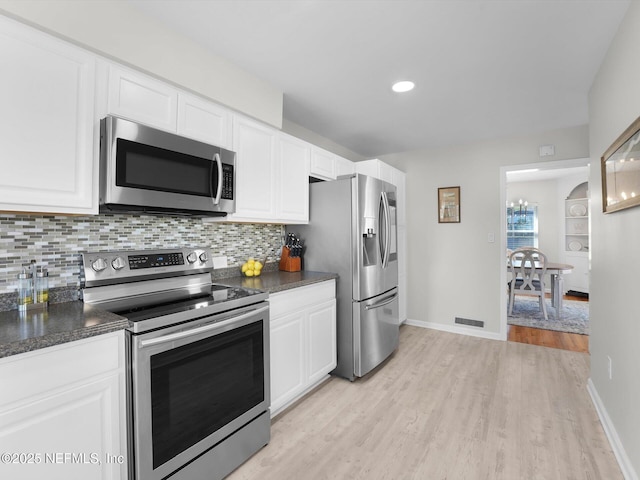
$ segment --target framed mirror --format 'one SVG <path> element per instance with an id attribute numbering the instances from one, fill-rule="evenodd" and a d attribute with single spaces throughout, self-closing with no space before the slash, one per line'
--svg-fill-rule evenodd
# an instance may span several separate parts
<path id="1" fill-rule="evenodd" d="M 603 155 L 601 159 L 602 185 L 603 213 L 609 213 L 635 206 L 640 205 L 640 116 L 622 134 Z"/>

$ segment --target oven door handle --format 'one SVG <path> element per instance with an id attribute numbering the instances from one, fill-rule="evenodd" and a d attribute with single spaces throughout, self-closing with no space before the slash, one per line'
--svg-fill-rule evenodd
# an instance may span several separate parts
<path id="1" fill-rule="evenodd" d="M 219 323 L 208 324 L 200 327 L 178 332 L 164 336 L 143 340 L 139 343 L 141 348 L 157 345 L 200 334 L 223 327 L 227 325 L 242 321 L 252 316 L 268 311 L 269 306 L 266 306 L 246 313 L 239 316 L 235 316 Z"/>

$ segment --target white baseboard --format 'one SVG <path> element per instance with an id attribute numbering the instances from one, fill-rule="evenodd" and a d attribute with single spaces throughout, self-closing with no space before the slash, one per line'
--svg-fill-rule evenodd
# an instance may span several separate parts
<path id="1" fill-rule="evenodd" d="M 638 476 L 631 462 L 612 422 L 592 380 L 590 377 L 587 383 L 587 388 L 608 440 L 622 472 L 625 480 L 638 480 Z"/>
<path id="2" fill-rule="evenodd" d="M 458 334 L 483 338 L 503 341 L 507 339 L 499 333 L 484 331 L 478 328 L 444 324 L 417 320 L 407 319 L 405 323 L 407 325 L 443 331 Z"/>

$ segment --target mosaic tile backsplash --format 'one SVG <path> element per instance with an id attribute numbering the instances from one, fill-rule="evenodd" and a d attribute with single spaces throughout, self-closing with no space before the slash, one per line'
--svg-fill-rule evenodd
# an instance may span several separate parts
<path id="1" fill-rule="evenodd" d="M 240 265 L 249 257 L 261 258 L 268 257 L 269 262 L 279 261 L 282 230 L 281 225 L 261 224 L 204 223 L 201 219 L 137 215 L 62 216 L 0 214 L 0 295 L 17 291 L 17 274 L 33 260 L 49 270 L 49 287 L 80 287 L 81 263 L 80 253 L 85 251 L 118 250 L 139 250 L 155 248 L 191 247 L 203 246 L 210 248 L 213 256 L 226 256 L 229 267 Z"/>

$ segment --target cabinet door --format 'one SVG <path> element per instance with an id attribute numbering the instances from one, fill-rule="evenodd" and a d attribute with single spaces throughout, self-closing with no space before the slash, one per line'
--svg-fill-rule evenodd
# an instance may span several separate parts
<path id="1" fill-rule="evenodd" d="M 236 188 L 237 192 L 236 213 L 227 219 L 231 220 L 274 220 L 276 216 L 275 197 L 277 166 L 275 154 L 276 150 L 276 131 L 247 119 L 235 117 L 233 132 L 234 140 L 234 149 L 237 153 L 236 176 Z"/>
<path id="2" fill-rule="evenodd" d="M 277 187 L 277 193 L 276 216 L 278 221 L 289 223 L 307 223 L 309 219 L 309 169 L 311 150 L 310 145 L 285 134 L 281 134 L 279 141 L 278 155 L 279 161 L 279 171 Z"/>
<path id="3" fill-rule="evenodd" d="M 309 383 L 314 384 L 325 376 L 335 368 L 337 364 L 336 319 L 336 303 L 335 299 L 310 308 L 308 315 L 308 334 L 309 342 L 308 353 L 309 375 Z"/>
<path id="4" fill-rule="evenodd" d="M 111 65 L 109 69 L 109 86 L 108 109 L 109 113 L 170 132 L 176 132 L 177 104 L 177 90 L 164 83 L 142 74 L 116 65 Z"/>
<path id="5" fill-rule="evenodd" d="M 335 155 L 318 147 L 314 147 L 312 151 L 310 172 L 313 176 L 327 180 L 334 180 L 336 177 L 336 164 Z"/>
<path id="6" fill-rule="evenodd" d="M 230 115 L 228 111 L 222 107 L 195 96 L 187 94 L 181 93 L 178 96 L 178 111 L 177 130 L 178 134 L 196 139 L 203 142 L 229 149 L 231 148 L 231 140 Z"/>
<path id="7" fill-rule="evenodd" d="M 2 110 L 0 117 L 0 163 L 2 171 L 0 178 L 0 210 L 60 213 L 94 214 L 98 212 L 94 158 L 98 157 L 93 141 L 97 126 L 93 119 L 95 64 L 93 56 L 74 46 L 14 21 L 0 16 L 0 57 L 2 61 L 2 73 L 0 77 L 0 91 Z"/>
<path id="8" fill-rule="evenodd" d="M 64 391 L 21 405 L 16 409 L 0 412 L 0 451 L 10 453 L 24 453 L 29 455 L 22 460 L 18 458 L 15 463 L 3 464 L 1 468 L 4 477 L 15 480 L 41 478 L 49 480 L 79 478 L 90 480 L 126 478 L 121 471 L 126 453 L 113 434 L 113 425 L 119 424 L 118 409 L 119 375 L 111 375 L 85 384 L 76 385 Z M 35 464 L 26 464 L 32 460 Z"/>
<path id="9" fill-rule="evenodd" d="M 270 333 L 271 389 L 271 412 L 275 413 L 305 389 L 306 379 L 303 348 L 305 334 L 304 330 L 305 312 L 297 312 L 276 319 L 272 319 Z"/>
<path id="10" fill-rule="evenodd" d="M 347 159 L 340 157 L 336 157 L 336 178 L 345 175 L 350 175 L 355 173 L 356 171 L 355 163 Z"/>
<path id="11" fill-rule="evenodd" d="M 387 164 L 377 159 L 365 160 L 367 161 L 356 162 L 356 171 L 362 174 L 374 177 L 393 184 L 394 182 L 393 174 L 394 168 Z"/>
<path id="12" fill-rule="evenodd" d="M 565 252 L 565 262 L 575 267 L 570 274 L 563 275 L 564 293 L 570 290 L 586 293 L 589 293 L 589 263 L 588 254 L 583 252 Z"/>
<path id="13" fill-rule="evenodd" d="M 32 454 L 41 456 L 24 457 L 24 461 L 33 460 L 33 464 L 11 463 L 0 466 L 4 478 L 21 479 L 45 478 L 50 479 L 126 479 L 127 462 L 124 368 L 124 332 L 115 332 L 74 342 L 0 359 L 0 383 L 2 387 L 0 398 L 0 452 Z M 64 455 L 76 455 L 73 459 Z"/>

